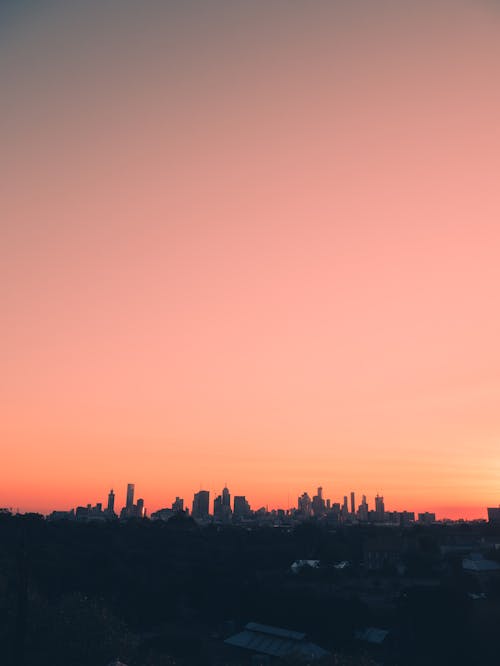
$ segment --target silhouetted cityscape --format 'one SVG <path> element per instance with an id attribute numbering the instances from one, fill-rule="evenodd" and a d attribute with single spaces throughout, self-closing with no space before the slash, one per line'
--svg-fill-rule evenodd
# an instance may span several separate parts
<path id="1" fill-rule="evenodd" d="M 310 519 L 319 520 L 332 527 L 362 524 L 397 526 L 407 526 L 413 524 L 430 525 L 437 522 L 435 512 L 416 512 L 408 510 L 398 511 L 386 509 L 384 498 L 377 493 L 371 506 L 366 495 L 362 493 L 360 504 L 356 503 L 356 493 L 352 491 L 337 502 L 325 497 L 321 486 L 317 487 L 316 494 L 311 495 L 305 491 L 299 496 L 294 507 L 285 509 L 279 508 L 270 510 L 263 506 L 253 510 L 245 495 L 235 495 L 233 499 L 226 484 L 210 505 L 210 491 L 201 489 L 195 493 L 190 508 L 182 497 L 176 496 L 170 507 L 160 508 L 149 515 L 143 498 L 135 499 L 135 483 L 128 483 L 126 489 L 126 502 L 118 513 L 115 507 L 115 490 L 110 488 L 105 506 L 100 502 L 77 507 L 69 510 L 54 510 L 47 517 L 50 521 L 61 520 L 74 520 L 78 521 L 144 519 L 167 521 L 179 513 L 190 516 L 200 525 L 214 524 L 223 525 L 239 524 L 254 525 L 294 525 Z M 496 523 L 500 522 L 500 508 L 490 507 L 487 510 L 489 522 Z M 456 522 L 445 518 L 439 522 Z M 10 509 L 3 509 L 4 513 Z"/>

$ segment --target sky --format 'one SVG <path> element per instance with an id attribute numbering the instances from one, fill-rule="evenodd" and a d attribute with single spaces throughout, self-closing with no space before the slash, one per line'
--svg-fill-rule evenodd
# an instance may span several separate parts
<path id="1" fill-rule="evenodd" d="M 500 4 L 484 0 L 229 1 L 135 2 L 46 2 L 0 1 L 0 416 L 0 505 L 45 512 L 103 500 L 112 486 L 121 507 L 130 481 L 151 511 L 203 488 L 219 493 L 226 481 L 233 494 L 245 494 L 254 508 L 292 506 L 300 493 L 324 487 L 324 495 L 337 502 L 350 492 L 384 496 L 387 509 L 434 511 L 441 517 L 486 517 L 486 507 L 500 504 L 500 86 Z"/>

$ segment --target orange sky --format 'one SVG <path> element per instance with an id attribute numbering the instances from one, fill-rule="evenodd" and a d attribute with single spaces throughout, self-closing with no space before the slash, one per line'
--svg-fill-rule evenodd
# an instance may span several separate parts
<path id="1" fill-rule="evenodd" d="M 485 507 L 500 503 L 500 249 L 500 12 L 494 3 L 479 0 L 311 2 L 186 2 L 178 3 L 89 2 L 79 8 L 49 1 L 41 8 L 0 9 L 1 144 L 0 251 L 0 394 L 2 459 L 0 505 L 45 511 L 103 500 L 112 485 L 122 506 L 126 482 L 133 481 L 150 510 L 169 505 L 177 494 L 190 503 L 199 486 L 219 492 L 226 480 L 233 494 L 246 494 L 253 506 L 294 504 L 299 493 L 320 486 L 336 502 L 349 492 L 385 495 L 387 509 L 436 510 L 439 516 L 485 516 Z"/>

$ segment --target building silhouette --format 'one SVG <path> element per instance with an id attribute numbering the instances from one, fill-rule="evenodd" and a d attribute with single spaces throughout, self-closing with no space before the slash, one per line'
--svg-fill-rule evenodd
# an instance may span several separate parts
<path id="1" fill-rule="evenodd" d="M 366 522 L 368 521 L 369 509 L 367 501 L 366 495 L 362 495 L 362 501 L 359 507 L 358 508 L 358 518 L 360 522 Z"/>
<path id="2" fill-rule="evenodd" d="M 223 490 L 221 495 L 217 496 L 214 501 L 214 521 L 222 523 L 227 523 L 231 522 L 232 513 L 230 503 L 230 494 L 226 485 Z"/>
<path id="3" fill-rule="evenodd" d="M 115 504 L 115 494 L 113 489 L 111 489 L 108 495 L 107 510 L 107 514 L 110 516 L 114 516 L 115 514 L 114 508 Z"/>
<path id="4" fill-rule="evenodd" d="M 312 503 L 312 511 L 314 516 L 319 517 L 324 516 L 326 512 L 325 501 L 323 497 L 323 488 L 318 486 L 317 491 L 317 495 L 313 496 Z"/>
<path id="5" fill-rule="evenodd" d="M 385 513 L 384 500 L 383 496 L 376 495 L 375 500 L 375 520 L 378 522 L 383 522 L 385 517 Z"/>
<path id="6" fill-rule="evenodd" d="M 302 517 L 307 518 L 311 517 L 312 511 L 312 504 L 311 499 L 307 492 L 304 492 L 298 499 L 298 512 Z"/>
<path id="7" fill-rule="evenodd" d="M 134 504 L 134 502 L 135 484 L 131 483 L 129 483 L 128 485 L 127 483 L 126 502 L 126 507 L 127 509 L 131 508 Z"/>
<path id="8" fill-rule="evenodd" d="M 172 511 L 176 513 L 185 511 L 184 510 L 184 501 L 181 497 L 176 497 L 174 502 L 172 504 Z"/>
<path id="9" fill-rule="evenodd" d="M 192 515 L 194 519 L 200 520 L 204 520 L 208 519 L 209 513 L 209 499 L 210 495 L 209 491 L 204 490 L 200 490 L 199 492 L 194 494 L 193 502 L 192 507 Z"/>
<path id="10" fill-rule="evenodd" d="M 491 508 L 487 508 L 488 520 L 490 524 L 500 524 L 500 507 L 489 507 Z M 419 522 L 420 520 L 420 515 L 422 514 L 419 514 Z"/>
<path id="11" fill-rule="evenodd" d="M 418 513 L 418 522 L 422 524 L 432 524 L 436 522 L 436 518 L 435 513 L 425 512 L 421 513 Z"/>
<path id="12" fill-rule="evenodd" d="M 234 507 L 233 514 L 235 518 L 245 518 L 250 516 L 251 511 L 250 506 L 245 496 L 234 496 Z"/>
<path id="13" fill-rule="evenodd" d="M 344 496 L 343 501 L 343 503 L 341 513 L 343 520 L 346 520 L 349 516 L 349 511 L 348 500 L 347 496 Z"/>
<path id="14" fill-rule="evenodd" d="M 135 484 L 129 483 L 127 485 L 126 500 L 126 504 L 123 508 L 120 513 L 120 519 L 133 518 L 143 518 L 147 515 L 144 506 L 144 499 L 138 499 L 137 504 L 134 504 Z"/>

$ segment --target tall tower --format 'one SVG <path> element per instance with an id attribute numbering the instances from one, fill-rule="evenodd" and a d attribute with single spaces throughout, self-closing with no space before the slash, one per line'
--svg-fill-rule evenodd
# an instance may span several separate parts
<path id="1" fill-rule="evenodd" d="M 113 489 L 111 489 L 108 495 L 107 510 L 108 514 L 112 515 L 113 513 L 114 515 L 115 494 Z"/>
<path id="2" fill-rule="evenodd" d="M 355 505 L 355 493 L 351 491 L 350 496 L 351 514 L 354 515 L 355 515 L 356 510 Z"/>
<path id="3" fill-rule="evenodd" d="M 366 497 L 366 495 L 362 495 L 362 501 L 360 507 L 359 505 L 358 514 L 359 520 L 363 522 L 367 522 L 368 520 L 368 505 Z"/>
<path id="4" fill-rule="evenodd" d="M 385 511 L 384 500 L 383 496 L 379 496 L 378 493 L 375 499 L 375 508 L 376 520 L 381 522 L 384 521 L 385 515 Z"/>
<path id="5" fill-rule="evenodd" d="M 348 518 L 347 517 L 349 513 L 348 503 L 348 499 L 347 496 L 344 496 L 343 501 L 342 510 L 342 514 L 344 518 Z"/>
<path id="6" fill-rule="evenodd" d="M 134 502 L 135 484 L 131 483 L 130 482 L 127 486 L 126 503 L 126 508 L 128 509 L 132 508 Z"/>
<path id="7" fill-rule="evenodd" d="M 323 498 L 323 488 L 318 486 L 317 491 L 317 495 L 313 496 L 312 503 L 312 509 L 315 516 L 319 517 L 325 515 L 325 501 Z"/>
<path id="8" fill-rule="evenodd" d="M 230 494 L 228 489 L 226 485 L 222 492 L 222 505 L 230 507 Z"/>

